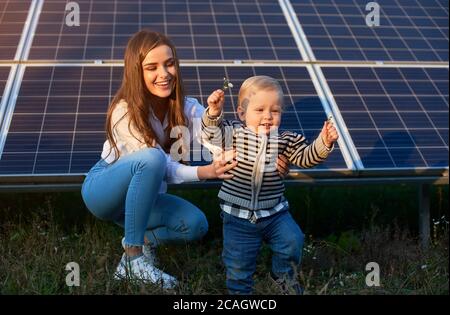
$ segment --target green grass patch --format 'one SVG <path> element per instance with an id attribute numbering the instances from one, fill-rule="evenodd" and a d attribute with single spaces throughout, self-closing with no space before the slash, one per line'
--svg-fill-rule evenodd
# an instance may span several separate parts
<path id="1" fill-rule="evenodd" d="M 98 220 L 84 207 L 79 193 L 0 194 L 0 294 L 217 294 L 226 293 L 224 268 L 221 259 L 222 244 L 221 239 L 222 230 L 216 189 L 200 189 L 196 190 L 172 190 L 171 192 L 192 202 L 205 212 L 211 228 L 202 241 L 185 244 L 161 246 L 158 250 L 160 266 L 180 280 L 181 284 L 174 292 L 163 292 L 159 287 L 114 280 L 113 274 L 122 254 L 120 243 L 123 233 L 121 228 L 111 223 Z M 307 236 L 303 253 L 302 266 L 296 275 L 309 294 L 449 294 L 448 262 L 448 186 L 436 186 L 431 188 L 432 240 L 430 251 L 422 251 L 418 244 L 418 216 L 417 187 L 413 185 L 358 186 L 356 187 L 288 187 L 286 194 L 290 202 L 292 214 Z M 269 279 L 271 253 L 268 247 L 264 246 L 258 259 L 258 265 L 255 277 L 255 294 L 279 294 L 279 290 Z M 366 287 L 366 264 L 373 261 L 380 265 L 380 287 Z M 67 287 L 65 280 L 68 273 L 65 269 L 66 264 L 73 261 L 80 265 L 80 287 Z"/>

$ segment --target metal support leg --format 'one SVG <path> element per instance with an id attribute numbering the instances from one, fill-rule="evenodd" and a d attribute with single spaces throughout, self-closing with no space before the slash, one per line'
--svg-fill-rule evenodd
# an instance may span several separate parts
<path id="1" fill-rule="evenodd" d="M 419 187 L 419 230 L 421 247 L 425 250 L 429 249 L 430 237 L 430 185 L 426 184 L 420 184 Z"/>

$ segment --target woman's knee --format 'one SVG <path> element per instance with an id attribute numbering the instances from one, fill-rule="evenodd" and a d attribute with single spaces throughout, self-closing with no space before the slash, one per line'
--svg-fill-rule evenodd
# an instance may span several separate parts
<path id="1" fill-rule="evenodd" d="M 153 148 L 146 148 L 137 152 L 132 156 L 133 162 L 133 172 L 135 173 L 139 171 L 148 171 L 154 174 L 160 173 L 164 174 L 166 169 L 167 160 L 164 154 L 161 150 Z"/>
<path id="2" fill-rule="evenodd" d="M 208 230 L 208 223 L 206 217 L 203 212 L 197 209 L 196 210 L 196 211 L 192 213 L 186 221 L 185 223 L 187 226 L 186 240 L 189 241 L 193 241 L 201 239 L 207 232 Z"/>

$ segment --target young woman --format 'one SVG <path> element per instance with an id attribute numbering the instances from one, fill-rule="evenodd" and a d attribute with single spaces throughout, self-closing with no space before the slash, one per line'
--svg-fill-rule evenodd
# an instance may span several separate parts
<path id="1" fill-rule="evenodd" d="M 82 188 L 82 196 L 87 207 L 97 218 L 111 220 L 124 227 L 125 236 L 122 242 L 124 253 L 115 273 L 115 278 L 120 279 L 127 277 L 162 285 L 163 288 L 174 288 L 178 281 L 172 276 L 155 267 L 154 249 L 158 244 L 175 241 L 192 241 L 200 238 L 207 232 L 208 226 L 205 216 L 198 208 L 189 202 L 180 198 L 166 193 L 168 183 L 178 183 L 203 179 L 222 178 L 232 178 L 226 173 L 238 163 L 224 158 L 207 166 L 191 167 L 172 160 L 168 153 L 172 145 L 181 138 L 181 133 L 173 138 L 174 127 L 185 126 L 190 130 L 191 142 L 194 136 L 193 123 L 196 118 L 200 119 L 205 109 L 195 98 L 185 98 L 175 46 L 167 37 L 159 33 L 144 30 L 135 34 L 129 41 L 125 52 L 124 69 L 122 84 L 112 101 L 107 114 L 106 128 L 107 140 L 105 141 L 101 158 L 88 173 Z M 279 171 L 286 173 L 287 165 L 284 161 L 280 161 Z"/>

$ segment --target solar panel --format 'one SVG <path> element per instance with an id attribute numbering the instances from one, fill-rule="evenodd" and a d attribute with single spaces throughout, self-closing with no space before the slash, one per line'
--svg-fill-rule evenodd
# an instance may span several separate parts
<path id="1" fill-rule="evenodd" d="M 13 60 L 15 56 L 24 26 L 28 13 L 31 1 L 23 0 L 0 0 L 0 60 Z"/>
<path id="2" fill-rule="evenodd" d="M 119 87 L 121 77 L 120 68 L 63 67 L 27 67 L 20 90 L 0 163 L 1 174 L 66 173 L 79 173 L 87 171 L 87 166 L 100 157 L 101 143 L 105 137 L 103 130 L 105 119 L 105 115 L 111 93 Z"/>
<path id="3" fill-rule="evenodd" d="M 448 62 L 448 1 L 440 0 L 388 0 L 376 1 L 380 8 L 380 25 L 371 27 L 366 25 L 366 16 L 373 10 L 366 10 L 366 6 L 370 1 L 362 0 L 290 0 L 317 60 L 350 61 L 399 61 L 426 62 L 431 61 Z"/>
<path id="4" fill-rule="evenodd" d="M 175 43 L 180 59 L 195 60 L 302 60 L 299 51 L 277 1 L 236 0 L 224 1 L 195 1 L 173 0 L 139 1 L 134 0 L 100 1 L 79 0 L 80 14 L 80 26 L 67 26 L 66 21 L 65 0 L 49 0 L 44 3 L 29 57 L 30 60 L 123 60 L 125 47 L 131 35 L 143 28 L 147 28 L 167 34 Z"/>
<path id="5" fill-rule="evenodd" d="M 448 69 L 436 68 L 400 68 L 324 67 L 323 71 L 334 97 L 365 168 L 385 168 L 448 167 L 448 114 L 449 110 L 448 75 Z"/>
<path id="6" fill-rule="evenodd" d="M 66 174 L 85 173 L 99 159 L 105 137 L 104 128 L 106 110 L 111 96 L 120 86 L 122 67 L 74 67 L 58 66 L 56 67 L 27 67 L 17 101 L 0 163 L 0 174 Z M 311 80 L 305 67 L 190 67 L 182 67 L 182 73 L 189 95 L 196 97 L 205 105 L 208 94 L 221 86 L 225 75 L 236 85 L 227 97 L 226 114 L 228 118 L 235 119 L 236 97 L 240 83 L 250 75 L 267 74 L 279 79 L 286 94 L 286 104 L 294 104 L 287 107 L 283 118 L 282 129 L 288 129 L 303 133 L 306 137 L 312 140 L 318 135 L 326 117 Z M 347 168 L 338 145 L 330 158 L 318 169 L 331 168 Z"/>

